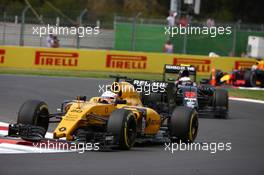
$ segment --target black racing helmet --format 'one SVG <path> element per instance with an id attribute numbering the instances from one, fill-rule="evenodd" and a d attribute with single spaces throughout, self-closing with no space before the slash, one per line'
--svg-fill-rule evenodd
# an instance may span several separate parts
<path id="1" fill-rule="evenodd" d="M 190 73 L 187 69 L 185 69 L 180 72 L 180 77 L 189 77 Z"/>

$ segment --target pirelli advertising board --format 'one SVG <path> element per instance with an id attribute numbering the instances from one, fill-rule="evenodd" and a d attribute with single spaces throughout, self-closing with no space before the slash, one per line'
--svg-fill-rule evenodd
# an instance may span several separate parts
<path id="1" fill-rule="evenodd" d="M 163 69 L 163 64 L 190 64 L 196 67 L 198 72 L 197 73 L 201 75 L 209 75 L 212 68 L 220 69 L 224 71 L 230 71 L 235 68 L 244 67 L 249 67 L 256 63 L 254 59 L 230 57 L 224 57 L 212 58 L 205 56 L 184 55 L 178 54 L 149 53 L 145 52 L 112 51 L 106 50 L 60 49 L 26 47 L 6 46 L 0 46 L 0 67 L 28 69 L 46 69 L 69 70 L 89 70 L 94 71 L 117 72 L 131 72 L 154 73 L 161 73 Z"/>

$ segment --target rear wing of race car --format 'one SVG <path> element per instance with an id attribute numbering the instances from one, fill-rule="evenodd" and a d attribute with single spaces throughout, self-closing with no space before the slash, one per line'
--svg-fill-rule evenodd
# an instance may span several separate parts
<path id="1" fill-rule="evenodd" d="M 169 101 L 173 101 L 174 95 L 175 90 L 174 89 L 175 84 L 174 83 L 159 81 L 146 80 L 138 79 L 128 79 L 125 81 L 133 85 L 136 91 L 140 94 L 141 98 L 141 101 L 143 105 L 147 105 L 148 107 L 150 101 L 153 103 L 155 100 L 155 103 L 165 103 L 169 104 Z M 152 100 L 155 99 L 154 101 Z"/>
<path id="2" fill-rule="evenodd" d="M 136 90 L 139 91 L 137 90 L 144 92 L 142 91 L 147 91 L 151 93 L 165 93 L 167 88 L 168 84 L 167 82 L 159 81 L 155 81 L 139 79 L 126 79 L 126 82 L 128 82 L 133 85 Z"/>
<path id="3" fill-rule="evenodd" d="M 177 65 L 166 64 L 164 65 L 163 74 L 163 81 L 168 81 L 167 78 L 167 74 L 174 74 L 176 78 L 179 75 L 182 70 L 188 70 L 190 75 L 191 76 L 193 77 L 193 81 L 196 81 L 196 68 L 194 66 L 190 65 L 183 64 Z"/>
<path id="4" fill-rule="evenodd" d="M 115 78 L 116 80 L 116 82 L 123 81 L 130 83 L 134 87 L 135 91 L 136 91 L 140 94 L 141 98 L 141 102 L 145 105 L 149 105 L 149 98 L 155 96 L 155 100 L 158 100 L 155 102 L 163 102 L 167 103 L 173 99 L 175 90 L 174 91 L 175 84 L 171 82 L 167 82 L 154 80 L 134 79 L 132 78 L 124 77 L 117 75 L 111 75 L 111 78 Z"/>
<path id="5" fill-rule="evenodd" d="M 115 82 L 117 82 L 124 81 L 129 83 L 134 86 L 135 90 L 141 90 L 146 91 L 146 90 L 150 92 L 164 93 L 169 83 L 161 81 L 153 80 L 135 79 L 124 76 L 116 75 L 111 75 L 108 77 L 116 79 L 115 80 Z"/>
<path id="6" fill-rule="evenodd" d="M 135 79 L 117 75 L 110 75 L 111 78 L 115 78 L 115 82 L 124 81 L 129 83 L 134 86 L 135 90 L 139 93 L 143 95 L 150 95 L 150 93 L 155 93 L 163 95 L 167 95 L 171 93 L 175 85 L 174 82 L 168 82 L 153 80 Z"/>

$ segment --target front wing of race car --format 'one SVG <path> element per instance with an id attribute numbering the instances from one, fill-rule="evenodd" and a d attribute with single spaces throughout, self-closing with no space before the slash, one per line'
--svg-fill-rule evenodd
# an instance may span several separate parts
<path id="1" fill-rule="evenodd" d="M 10 124 L 8 128 L 8 137 L 20 137 L 24 140 L 32 142 L 38 142 L 44 139 L 45 139 L 45 135 L 46 131 L 43 127 L 33 125 L 23 124 Z M 87 139 L 89 139 L 89 142 L 94 143 L 98 143 L 102 146 L 106 147 L 108 146 L 112 146 L 116 145 L 114 142 L 114 137 L 111 133 L 105 132 L 96 132 L 82 131 L 82 133 L 80 133 L 77 135 L 75 136 L 77 137 L 75 141 L 80 142 L 87 142 Z"/>

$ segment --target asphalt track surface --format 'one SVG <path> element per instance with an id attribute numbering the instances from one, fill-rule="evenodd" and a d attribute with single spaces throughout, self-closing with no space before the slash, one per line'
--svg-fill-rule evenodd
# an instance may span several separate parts
<path id="1" fill-rule="evenodd" d="M 264 174 L 264 131 L 264 104 L 230 101 L 230 118 L 226 120 L 203 118 L 199 120 L 200 124 L 198 136 L 196 142 L 205 142 L 209 143 L 214 142 L 231 142 L 232 146 L 231 151 L 219 151 L 214 154 L 209 151 L 177 151 L 173 153 L 164 150 L 164 145 L 148 145 L 136 147 L 129 151 L 87 152 L 82 154 L 78 153 L 20 154 L 0 155 L 0 175 L 18 174 L 21 175 L 38 174 L 42 175 L 55 174 L 109 174 L 113 175 L 118 174 L 126 175 L 149 174 L 201 174 L 205 175 L 220 174 Z M 112 81 L 106 80 L 75 78 L 58 78 L 31 76 L 18 76 L 0 75 L 0 121 L 7 122 L 15 122 L 18 109 L 23 102 L 28 99 L 40 99 L 46 101 L 53 111 L 64 99 L 71 99 L 78 95 L 86 95 L 89 97 L 98 95 L 99 85 L 110 83 Z"/>

